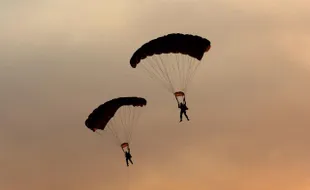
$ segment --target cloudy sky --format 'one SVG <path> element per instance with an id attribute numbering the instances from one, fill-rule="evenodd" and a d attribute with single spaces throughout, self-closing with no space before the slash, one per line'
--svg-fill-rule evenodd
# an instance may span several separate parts
<path id="1" fill-rule="evenodd" d="M 310 190 L 310 184 L 310 126 L 310 88 L 310 13 L 308 0 L 209 0 L 107 0 L 103 1 L 93 0 L 0 0 L 0 152 L 0 190 L 7 190 L 167 190 Z M 141 70 L 130 69 L 129 60 L 133 52 L 142 44 L 154 38 L 173 32 L 189 33 L 203 36 L 211 41 L 212 47 L 192 81 L 187 98 L 191 122 L 178 123 L 179 113 L 172 95 L 151 79 Z M 115 146 L 113 137 L 108 135 L 101 138 L 86 128 L 84 122 L 89 113 L 100 104 L 114 97 L 134 95 L 145 97 L 149 104 L 143 111 L 138 124 L 133 131 L 132 153 L 135 165 L 129 168 L 125 166 L 124 156 L 119 147 Z"/>

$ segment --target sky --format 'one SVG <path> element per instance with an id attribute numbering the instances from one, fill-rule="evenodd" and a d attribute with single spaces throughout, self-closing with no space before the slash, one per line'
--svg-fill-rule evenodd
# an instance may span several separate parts
<path id="1" fill-rule="evenodd" d="M 0 0 L 0 147 L 0 190 L 104 190 L 173 190 L 310 190 L 310 140 L 309 136 L 310 86 L 310 21 L 309 2 L 305 0 L 208 0 L 112 0 L 101 1 L 63 0 Z M 160 36 L 174 32 L 199 35 L 211 40 L 212 47 L 203 60 L 190 86 L 187 97 L 189 121 L 179 122 L 179 111 L 173 96 L 140 70 L 131 69 L 129 62 L 132 53 L 144 43 Z M 120 96 L 143 96 L 149 101 L 133 131 L 132 151 L 134 166 L 127 168 L 120 148 L 115 146 L 113 136 L 108 134 L 101 138 L 86 128 L 84 122 L 90 112 L 105 101 Z"/>

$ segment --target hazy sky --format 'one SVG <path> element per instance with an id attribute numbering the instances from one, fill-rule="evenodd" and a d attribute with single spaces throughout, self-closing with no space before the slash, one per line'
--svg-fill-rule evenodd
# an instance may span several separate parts
<path id="1" fill-rule="evenodd" d="M 104 1 L 92 0 L 0 0 L 0 125 L 0 190 L 9 190 L 174 190 L 310 190 L 310 116 L 310 74 L 310 5 L 308 0 L 155 0 L 108 0 Z M 173 32 L 197 34 L 211 40 L 212 47 L 192 82 L 187 99 L 189 107 L 190 122 L 178 123 L 179 111 L 172 96 L 140 70 L 132 70 L 128 64 L 132 53 L 142 44 L 154 38 Z M 142 96 L 148 100 L 148 106 L 143 112 L 135 129 L 132 147 L 134 166 L 127 169 L 122 151 L 113 144 L 113 137 L 100 138 L 85 127 L 84 122 L 89 113 L 98 105 L 114 97 L 132 95 Z"/>

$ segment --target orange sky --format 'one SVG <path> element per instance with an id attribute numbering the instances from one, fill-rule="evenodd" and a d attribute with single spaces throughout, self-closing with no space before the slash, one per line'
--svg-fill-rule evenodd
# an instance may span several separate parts
<path id="1" fill-rule="evenodd" d="M 308 114 L 310 110 L 310 53 L 310 19 L 309 4 L 307 0 L 270 1 L 220 0 L 213 1 L 197 0 L 119 1 L 75 0 L 17 1 L 5 0 L 0 7 L 0 125 L 0 190 L 120 190 L 173 190 L 310 190 L 310 137 L 310 118 Z M 179 115 L 174 98 L 140 70 L 134 72 L 129 65 L 129 60 L 134 50 L 147 41 L 165 34 L 174 32 L 189 33 L 203 36 L 211 41 L 212 47 L 192 82 L 188 95 L 190 122 L 178 123 Z M 113 144 L 113 137 L 100 138 L 83 126 L 85 119 L 95 107 L 111 98 L 135 95 L 144 97 L 149 101 L 134 131 L 132 150 L 135 165 L 127 169 L 121 150 Z"/>

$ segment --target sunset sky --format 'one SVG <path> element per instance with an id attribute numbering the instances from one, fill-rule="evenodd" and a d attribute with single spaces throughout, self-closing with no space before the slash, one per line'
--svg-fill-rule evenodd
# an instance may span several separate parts
<path id="1" fill-rule="evenodd" d="M 310 0 L 138 0 L 27 0 L 0 0 L 0 174 L 0 190 L 233 190 L 310 190 L 310 43 Z M 187 98 L 190 122 L 179 123 L 179 111 L 172 95 L 150 78 L 142 70 L 130 68 L 129 61 L 132 53 L 144 43 L 160 36 L 174 32 L 199 35 L 209 39 L 212 45 L 191 83 Z M 106 101 L 119 96 L 144 96 L 149 102 L 133 132 L 132 152 L 134 165 L 127 169 L 121 149 L 114 144 L 113 137 L 108 135 L 102 138 L 85 127 L 84 121 L 92 110 Z"/>

